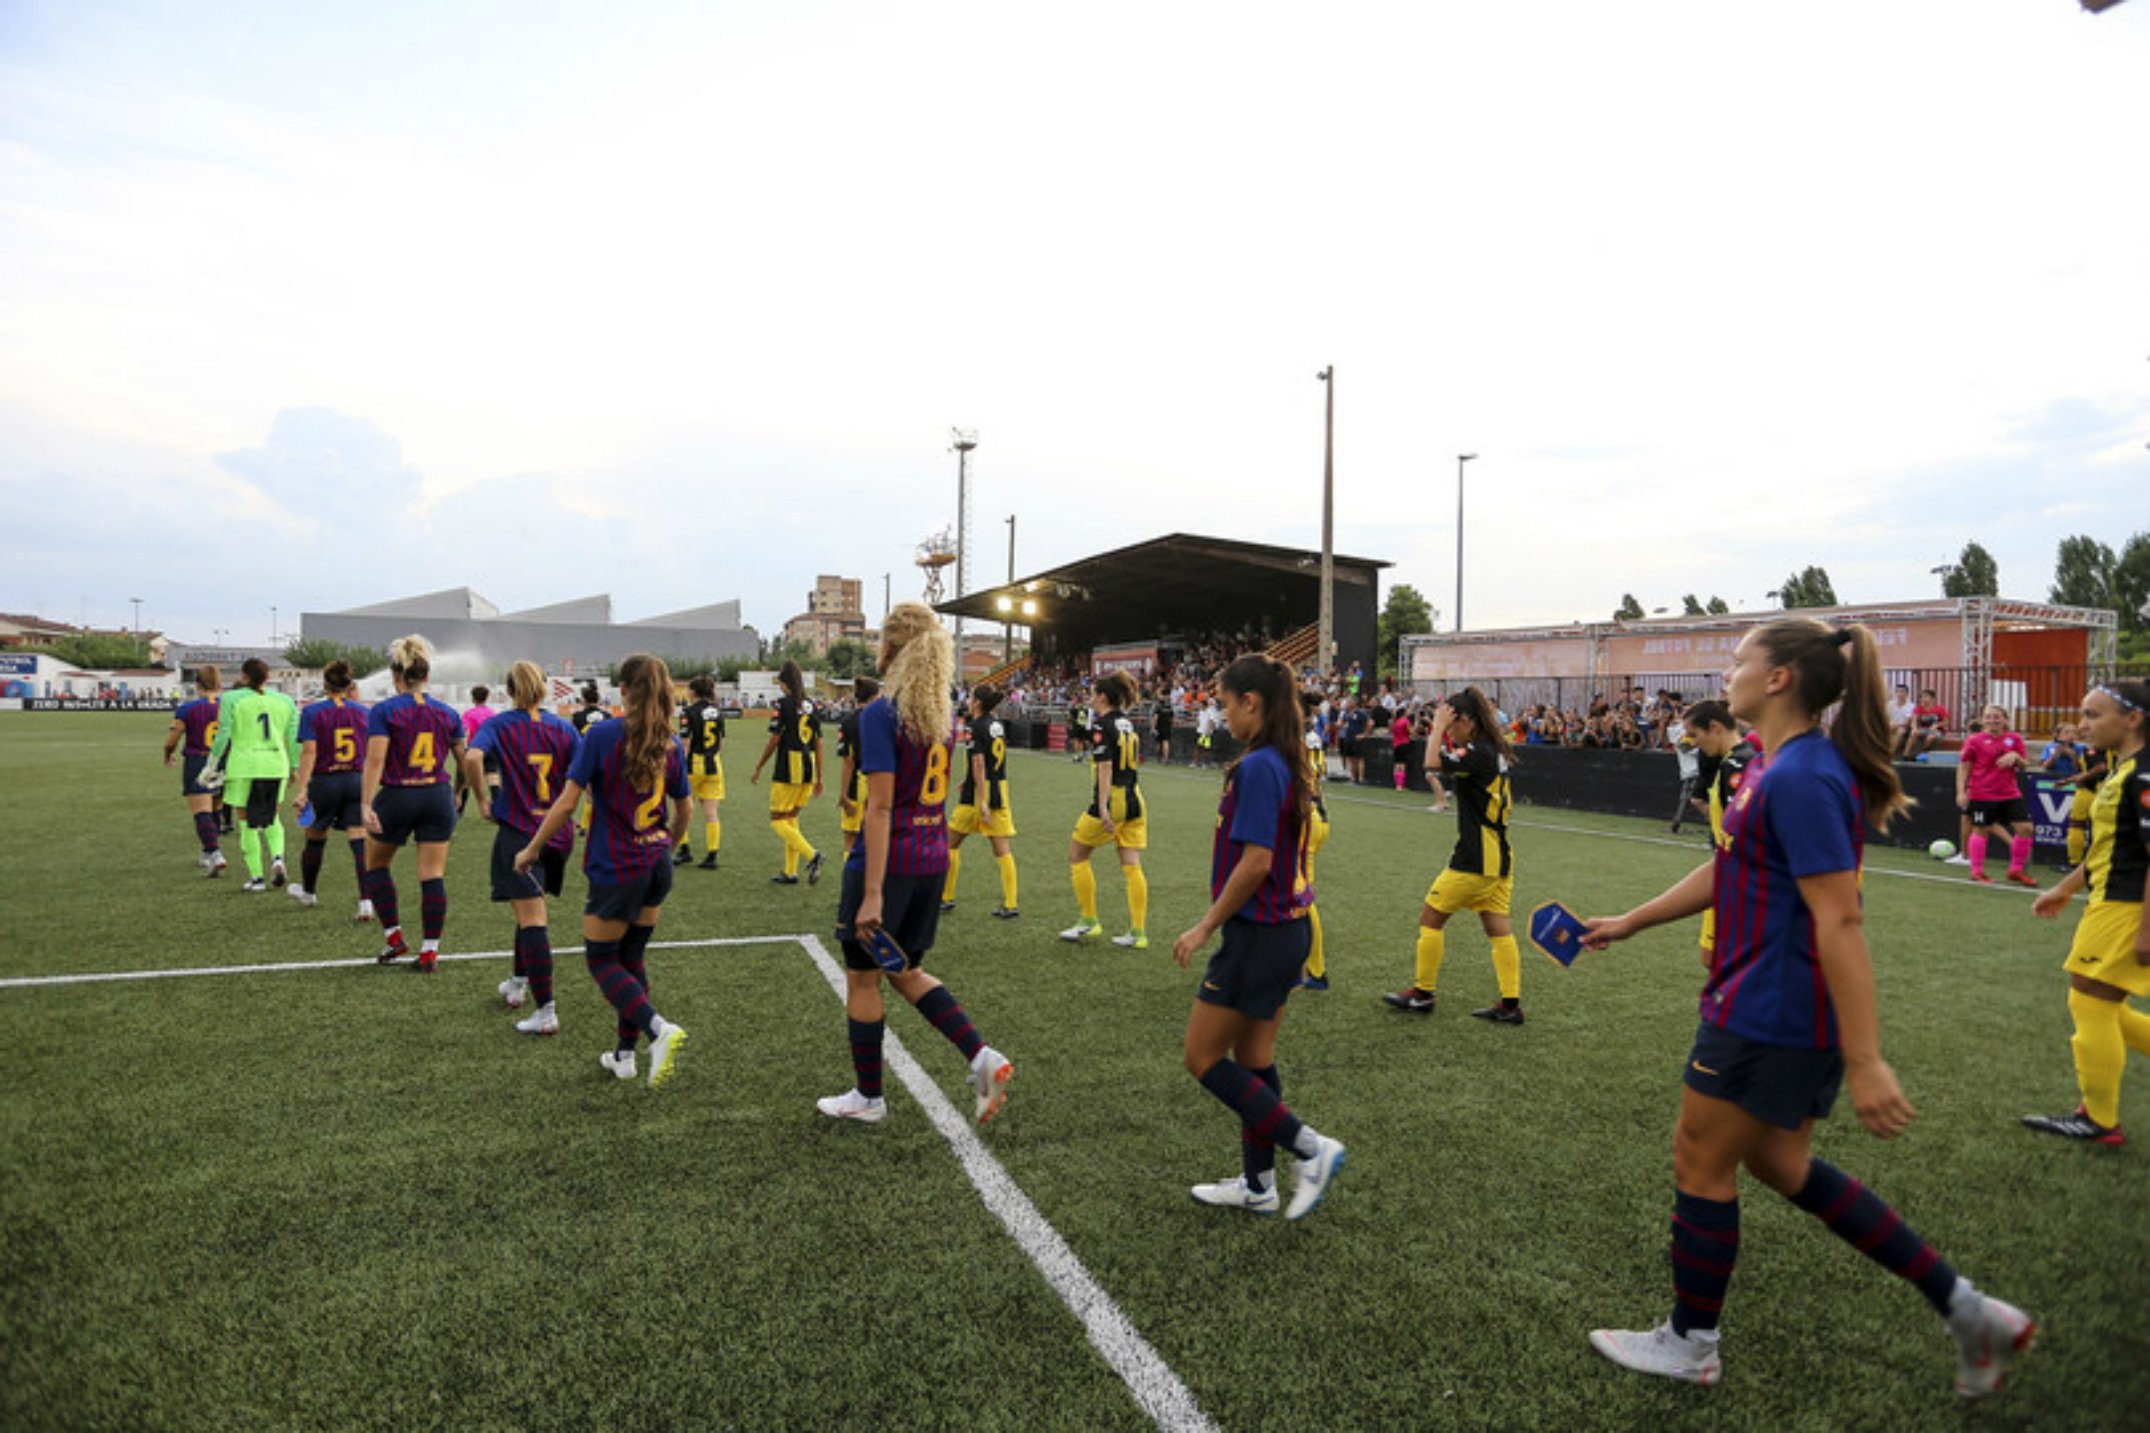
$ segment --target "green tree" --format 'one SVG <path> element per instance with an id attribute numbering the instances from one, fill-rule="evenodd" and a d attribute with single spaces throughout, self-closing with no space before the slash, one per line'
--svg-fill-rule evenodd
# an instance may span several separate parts
<path id="1" fill-rule="evenodd" d="M 1614 615 L 1615 620 L 1625 621 L 1640 620 L 1646 615 L 1643 607 L 1632 593 L 1623 594 L 1622 601 Z"/>
<path id="2" fill-rule="evenodd" d="M 724 683 L 736 683 L 739 679 L 741 672 L 750 668 L 760 659 L 737 656 L 729 656 L 718 660 L 715 666 L 715 676 L 718 681 Z"/>
<path id="3" fill-rule="evenodd" d="M 675 683 L 683 684 L 699 676 L 715 676 L 720 663 L 708 657 L 690 657 L 667 655 L 662 658 Z M 621 663 L 613 662 L 605 665 L 603 670 L 608 681 L 615 685 L 619 684 Z"/>
<path id="4" fill-rule="evenodd" d="M 1721 596 L 1713 595 L 1709 600 L 1706 607 L 1707 615 L 1728 615 L 1731 610 L 1728 603 Z"/>
<path id="5" fill-rule="evenodd" d="M 145 668 L 152 664 L 148 647 L 134 637 L 122 634 L 78 633 L 56 639 L 45 650 L 60 660 L 88 670 L 107 670 Z"/>
<path id="6" fill-rule="evenodd" d="M 2054 603 L 2089 608 L 2110 609 L 2114 608 L 2113 581 L 2117 558 L 2111 548 L 2086 534 L 2064 538 L 2059 545 L 2050 599 Z"/>
<path id="7" fill-rule="evenodd" d="M 831 643 L 824 656 L 828 673 L 834 679 L 848 681 L 860 675 L 871 675 L 877 666 L 877 654 L 863 642 L 848 638 L 841 638 Z"/>
<path id="8" fill-rule="evenodd" d="M 2150 601 L 2150 531 L 2134 533 L 2123 547 L 2113 567 L 2112 592 L 2121 627 L 2125 632 L 2150 631 L 2150 618 L 2145 617 L 2143 609 Z"/>
<path id="9" fill-rule="evenodd" d="M 295 639 L 285 647 L 283 653 L 285 661 L 294 667 L 318 670 L 339 659 L 349 663 L 354 678 L 363 678 L 387 666 L 386 652 L 371 647 L 353 646 L 324 639 Z"/>
<path id="10" fill-rule="evenodd" d="M 1969 541 L 1964 547 L 1956 563 L 1949 566 L 1943 574 L 1943 594 L 1948 597 L 1999 596 L 1997 565 L 1991 554 L 1976 541 Z"/>
<path id="11" fill-rule="evenodd" d="M 1378 621 L 1378 669 L 1383 676 L 1396 674 L 1401 640 L 1406 636 L 1430 633 L 1433 629 L 1436 614 L 1426 597 L 1412 585 L 1399 583 L 1391 588 Z"/>
<path id="12" fill-rule="evenodd" d="M 1706 610 L 1695 594 L 1690 593 L 1683 596 L 1683 615 L 1687 616 L 1704 615 Z"/>
<path id="13" fill-rule="evenodd" d="M 1818 565 L 1810 565 L 1801 571 L 1786 578 L 1778 593 L 1782 606 L 1787 609 L 1837 606 L 1839 602 L 1826 571 Z"/>

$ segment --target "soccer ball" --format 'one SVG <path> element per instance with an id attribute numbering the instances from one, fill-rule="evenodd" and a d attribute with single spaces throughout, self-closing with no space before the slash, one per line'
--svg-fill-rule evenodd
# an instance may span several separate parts
<path id="1" fill-rule="evenodd" d="M 1928 848 L 1929 854 L 1933 859 L 1945 861 L 1956 855 L 1956 847 L 1954 843 L 1944 838 L 1935 840 Z"/>

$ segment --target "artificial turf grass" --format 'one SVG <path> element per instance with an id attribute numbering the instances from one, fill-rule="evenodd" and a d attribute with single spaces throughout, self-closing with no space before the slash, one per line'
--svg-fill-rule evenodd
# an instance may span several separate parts
<path id="1" fill-rule="evenodd" d="M 849 1082 L 839 1006 L 796 945 L 652 952 L 658 1006 L 695 1030 L 676 1086 L 655 1096 L 597 1073 L 610 1017 L 571 955 L 560 960 L 561 1037 L 515 1038 L 492 990 L 507 962 L 450 963 L 432 980 L 370 969 L 0 992 L 5 1048 L 32 1052 L 0 1107 L 11 1172 L 5 1180 L 9 1420 L 123 1423 L 569 1423 L 650 1413 L 716 1423 L 938 1422 L 955 1406 L 993 1423 L 1126 1424 L 1134 1411 L 900 1090 L 883 1127 L 828 1126 L 807 1106 Z M 1237 1169 L 1232 1121 L 1178 1066 L 1191 983 L 1167 949 L 1202 906 L 1217 776 L 1152 773 L 1152 950 L 1064 947 L 1051 936 L 1070 906 L 1059 822 L 1082 804 L 1079 769 L 1019 756 L 1025 917 L 1001 924 L 974 898 L 947 918 L 932 963 L 1018 1070 L 1013 1101 L 986 1141 L 1152 1344 L 1223 1426 L 1699 1422 L 1757 1426 L 1922 1426 L 1955 1420 L 1950 1346 L 1923 1302 L 1766 1190 L 1747 1190 L 1747 1239 L 1727 1315 L 1727 1386 L 1710 1392 L 1658 1385 L 1605 1365 L 1582 1340 L 1591 1324 L 1645 1325 L 1664 1316 L 1670 1127 L 1699 975 L 1689 932 L 1661 931 L 1568 970 L 1527 961 L 1520 1030 L 1468 1020 L 1494 987 L 1476 922 L 1452 923 L 1441 1013 L 1427 1021 L 1382 1010 L 1374 997 L 1408 977 L 1415 910 L 1454 832 L 1410 797 L 1341 801 L 1319 871 L 1335 989 L 1294 1000 L 1279 1049 L 1290 1103 L 1353 1150 L 1336 1194 L 1302 1227 L 1198 1209 L 1185 1186 Z M 1842 1104 L 1817 1148 L 1877 1188 L 1969 1275 L 2041 1317 L 2042 1347 L 1979 1421 L 2118 1427 L 2144 1396 L 2145 1343 L 2123 1312 L 2146 1284 L 2139 1151 L 2076 1150 L 2015 1128 L 2017 1114 L 2072 1103 L 2058 962 L 2066 931 L 1973 887 L 1875 879 L 1868 890 L 1886 1049 L 1925 1118 L 1898 1143 L 1869 1140 Z M 124 769 L 125 745 L 16 747 L 19 721 L 107 725 L 139 718 L 37 715 L 0 724 L 0 774 L 30 802 L 111 814 L 57 825 L 100 838 L 6 851 L 11 887 L 7 973 L 370 954 L 374 933 L 344 923 L 333 869 L 319 911 L 201 881 L 189 866 L 184 812 L 152 761 Z M 836 889 L 768 886 L 778 850 L 747 787 L 728 803 L 724 871 L 682 871 L 658 939 L 825 930 Z M 1588 913 L 1625 907 L 1676 879 L 1704 850 L 1539 830 L 1518 826 L 1519 906 L 1555 896 Z M 449 950 L 506 948 L 506 913 L 482 902 L 487 826 L 470 823 L 452 858 Z M 637 1357 L 640 1297 L 667 1257 L 710 1291 Z M 961 1061 L 900 1006 L 890 1025 L 960 1101 Z M 556 945 L 576 945 L 575 876 L 552 921 Z M 835 861 L 832 807 L 821 802 L 807 826 Z M 1559 824 L 1648 832 L 1654 825 L 1550 813 Z M 1101 909 L 1116 930 L 1119 878 L 1101 870 Z M 84 1025 L 116 1056 L 81 1057 Z"/>

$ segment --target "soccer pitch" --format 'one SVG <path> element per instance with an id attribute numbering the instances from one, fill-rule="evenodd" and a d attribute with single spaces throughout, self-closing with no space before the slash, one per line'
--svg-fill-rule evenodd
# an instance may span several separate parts
<path id="1" fill-rule="evenodd" d="M 850 1084 L 842 1011 L 829 983 L 836 885 L 772 887 L 779 854 L 743 740 L 730 753 L 722 871 L 682 870 L 650 955 L 655 1002 L 694 1036 L 668 1089 L 616 1082 L 597 1068 L 614 1022 L 579 961 L 580 873 L 553 912 L 562 1034 L 519 1038 L 495 993 L 507 956 L 447 960 L 431 980 L 372 966 L 378 928 L 353 925 L 349 855 L 332 844 L 318 909 L 238 891 L 241 867 L 204 882 L 155 715 L 0 715 L 0 777 L 16 814 L 0 848 L 0 1419 L 9 1427 L 557 1426 L 1396 1427 L 1955 1427 L 1952 1345 L 1922 1299 L 1767 1190 L 1749 1182 L 1719 1389 L 1660 1384 L 1612 1367 L 1586 1345 L 1591 1326 L 1647 1326 L 1669 1309 L 1670 1131 L 1700 976 L 1690 927 L 1660 931 L 1568 969 L 1526 960 L 1522 1028 L 1470 1020 L 1496 993 L 1483 937 L 1468 918 L 1452 923 L 1438 1016 L 1391 1013 L 1376 996 L 1408 980 L 1417 908 L 1455 829 L 1417 797 L 1337 787 L 1318 879 L 1333 989 L 1293 999 L 1278 1052 L 1288 1102 L 1352 1153 L 1327 1203 L 1302 1225 L 1199 1208 L 1186 1186 L 1237 1171 L 1236 1125 L 1180 1068 L 1180 1038 L 1197 976 L 1172 965 L 1168 945 L 1204 908 L 1217 774 L 1150 770 L 1150 950 L 1063 946 L 1053 935 L 1074 913 L 1063 854 L 1086 774 L 1058 756 L 1012 758 L 1022 920 L 989 920 L 999 887 L 984 841 L 969 842 L 959 901 L 929 962 L 1017 1071 L 1006 1113 L 973 1131 L 960 1058 L 900 1003 L 888 1023 L 917 1066 L 894 1063 L 885 1125 L 832 1125 L 811 1103 Z M 2080 1149 L 2021 1130 L 2017 1116 L 2074 1104 L 2061 959 L 2073 920 L 2034 922 L 2027 893 L 1971 887 L 1919 855 L 1875 852 L 1866 889 L 1886 1051 L 1922 1119 L 1898 1142 L 1867 1137 L 1842 1100 L 1816 1149 L 1875 1188 L 1968 1276 L 2037 1316 L 2042 1336 L 2008 1390 L 1972 1416 L 1995 1426 L 2140 1427 L 2150 1399 L 2150 1228 L 2145 1148 Z M 1515 836 L 1518 910 L 1555 898 L 1586 914 L 1625 909 L 1699 862 L 1706 844 L 1648 823 L 1533 809 L 1526 751 Z M 469 820 L 452 854 L 447 955 L 506 952 L 511 922 L 485 899 L 490 826 Z M 1105 855 L 1097 869 L 1107 931 L 1125 929 L 1124 888 Z M 2150 1132 L 2150 1071 L 2133 1061 L 2123 1119 Z M 805 819 L 835 868 L 832 796 Z M 164 971 L 175 977 L 24 985 L 27 978 Z M 395 873 L 413 917 L 417 882 L 407 854 Z"/>

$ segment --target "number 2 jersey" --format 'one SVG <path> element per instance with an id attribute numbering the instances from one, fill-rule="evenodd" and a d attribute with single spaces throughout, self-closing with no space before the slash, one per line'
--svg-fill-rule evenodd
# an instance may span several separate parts
<path id="1" fill-rule="evenodd" d="M 361 772 L 363 768 L 369 709 L 363 704 L 347 698 L 331 696 L 301 709 L 297 736 L 301 744 L 310 741 L 317 745 L 313 775 L 330 775 Z"/>
<path id="2" fill-rule="evenodd" d="M 490 812 L 502 826 L 527 835 L 536 832 L 566 782 L 581 739 L 569 721 L 551 712 L 508 711 L 486 721 L 470 741 L 471 749 L 490 755 L 502 778 Z M 572 822 L 564 822 L 546 846 L 564 853 L 572 848 Z"/>
<path id="3" fill-rule="evenodd" d="M 636 880 L 669 857 L 671 838 L 667 798 L 686 798 L 689 794 L 685 757 L 678 741 L 667 733 L 663 764 L 655 782 L 642 787 L 630 786 L 625 770 L 625 747 L 630 723 L 623 718 L 597 723 L 584 735 L 570 765 L 567 777 L 590 793 L 592 812 L 584 858 L 584 869 L 592 885 L 614 885 Z"/>
<path id="4" fill-rule="evenodd" d="M 399 787 L 444 784 L 451 782 L 453 750 L 464 739 L 460 715 L 453 707 L 420 693 L 403 693 L 374 705 L 368 715 L 368 737 L 386 737 L 388 743 L 381 779 L 382 786 Z"/>
<path id="5" fill-rule="evenodd" d="M 816 780 L 815 747 L 820 735 L 820 719 L 812 703 L 786 694 L 778 699 L 769 729 L 778 738 L 772 780 L 779 783 L 795 785 L 811 784 Z"/>
<path id="6" fill-rule="evenodd" d="M 902 726 L 895 707 L 883 695 L 858 712 L 859 768 L 863 775 L 889 773 L 893 776 L 886 872 L 888 876 L 944 874 L 949 865 L 946 820 L 950 750 L 945 741 L 921 742 Z M 846 867 L 863 872 L 867 843 L 863 838 L 854 844 Z"/>

